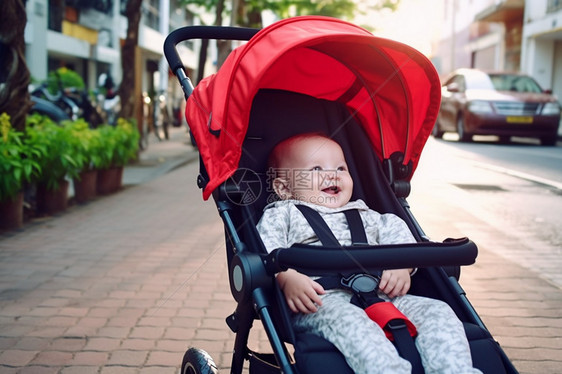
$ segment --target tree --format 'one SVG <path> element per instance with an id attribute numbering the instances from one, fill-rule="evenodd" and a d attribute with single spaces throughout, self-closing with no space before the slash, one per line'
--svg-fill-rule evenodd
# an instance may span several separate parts
<path id="1" fill-rule="evenodd" d="M 231 0 L 230 8 L 225 7 L 225 0 L 181 0 L 182 5 L 194 5 L 202 8 L 207 12 L 215 11 L 215 25 L 222 25 L 223 13 L 229 11 L 231 16 L 231 25 L 258 28 L 263 28 L 262 15 L 263 10 L 271 10 L 279 19 L 302 15 L 320 15 L 351 20 L 358 11 L 358 3 L 353 0 L 328 0 L 320 1 L 298 0 Z M 362 11 L 379 11 L 385 9 L 392 11 L 396 10 L 400 0 L 373 0 L 362 6 Z M 200 53 L 197 83 L 204 77 L 204 61 L 206 61 L 208 41 L 203 41 Z M 216 64 L 220 67 L 230 50 L 230 42 L 217 41 L 219 59 Z"/>
<path id="2" fill-rule="evenodd" d="M 25 49 L 24 31 L 27 21 L 25 6 L 23 0 L 2 0 L 2 10 L 0 13 L 0 113 L 5 112 L 11 117 L 11 122 L 13 127 L 21 131 L 25 129 L 25 119 L 31 104 L 29 97 L 28 87 L 30 80 L 30 74 L 26 62 L 24 53 Z"/>
<path id="3" fill-rule="evenodd" d="M 223 24 L 223 16 L 225 9 L 225 0 L 181 0 L 180 3 L 185 6 L 192 4 L 202 8 L 205 12 L 209 12 L 209 13 L 214 11 L 215 15 L 215 20 L 213 24 L 216 26 L 219 26 Z M 203 39 L 201 45 L 200 51 L 199 52 L 198 69 L 197 77 L 195 81 L 197 83 L 204 78 L 204 69 L 207 56 L 209 41 L 208 39 Z M 224 43 L 224 41 L 218 41 L 218 43 Z"/>
<path id="4" fill-rule="evenodd" d="M 261 28 L 263 25 L 261 15 L 263 10 L 271 10 L 278 18 L 283 19 L 294 16 L 311 15 L 320 15 L 351 20 L 357 8 L 356 2 L 352 0 L 336 0 L 314 1 L 292 0 L 239 0 L 239 5 L 236 20 L 237 24 L 243 26 Z"/>
<path id="5" fill-rule="evenodd" d="M 136 71 L 137 62 L 136 50 L 138 45 L 139 33 L 139 27 L 141 15 L 141 10 L 142 0 L 126 0 L 125 15 L 128 21 L 126 37 L 121 52 L 121 63 L 123 74 L 122 80 L 119 91 L 121 107 L 120 117 L 127 118 L 134 118 L 136 114 L 135 109 L 140 99 L 135 92 L 135 74 L 141 74 Z"/>

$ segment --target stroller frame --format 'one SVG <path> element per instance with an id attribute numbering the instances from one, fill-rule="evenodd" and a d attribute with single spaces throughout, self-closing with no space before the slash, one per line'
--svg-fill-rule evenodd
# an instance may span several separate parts
<path id="1" fill-rule="evenodd" d="M 246 193 L 242 182 L 247 180 L 247 171 L 255 166 L 241 161 L 239 170 L 213 191 L 212 195 L 224 225 L 231 292 L 237 303 L 236 311 L 227 318 L 227 324 L 236 335 L 231 366 L 231 374 L 242 374 L 245 360 L 250 360 L 250 373 L 302 373 L 311 371 L 292 361 L 285 343 L 296 344 L 297 338 L 291 328 L 287 306 L 274 278 L 275 273 L 292 268 L 309 275 L 370 270 L 407 268 L 420 267 L 419 281 L 413 282 L 412 291 L 425 294 L 417 289 L 430 282 L 438 289 L 427 296 L 440 298 L 440 294 L 455 295 L 446 300 L 464 323 L 473 350 L 476 345 L 479 351 L 492 351 L 494 358 L 490 360 L 490 354 L 479 362 L 489 361 L 482 370 L 492 373 L 513 373 L 517 372 L 503 351 L 493 339 L 482 321 L 470 303 L 458 281 L 460 273 L 459 266 L 474 264 L 477 254 L 477 246 L 467 238 L 436 243 L 429 240 L 415 219 L 406 200 L 409 191 L 408 170 L 404 171 L 401 155 L 393 155 L 375 167 L 388 183 L 383 189 L 397 198 L 383 210 L 397 212 L 408 224 L 419 243 L 408 245 L 379 246 L 353 252 L 353 258 L 343 252 L 328 248 L 316 248 L 312 250 L 302 245 L 279 249 L 267 254 L 255 228 L 257 217 L 251 206 L 242 202 Z M 175 45 L 185 40 L 199 39 L 249 40 L 260 30 L 234 27 L 191 26 L 178 29 L 170 34 L 164 43 L 164 51 L 170 67 L 178 79 L 187 100 L 194 91 Z M 274 355 L 251 352 L 247 345 L 254 319 L 260 319 L 271 345 Z M 201 162 L 201 173 L 198 179 L 199 187 L 204 188 L 209 180 L 203 160 Z M 351 372 L 343 366 L 337 373 Z M 309 354 L 305 349 L 299 356 Z M 316 372 L 326 372 L 319 368 Z M 360 136 L 353 140 L 360 141 Z"/>

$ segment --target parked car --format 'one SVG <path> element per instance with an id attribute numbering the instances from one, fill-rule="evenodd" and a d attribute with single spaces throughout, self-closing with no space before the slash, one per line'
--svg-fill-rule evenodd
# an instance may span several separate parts
<path id="1" fill-rule="evenodd" d="M 551 91 L 542 89 L 532 77 L 522 74 L 499 72 L 486 72 L 475 69 L 458 69 L 445 80 L 442 89 L 442 97 L 439 115 L 433 131 L 434 136 L 440 138 L 446 132 L 454 132 L 458 134 L 460 141 L 471 141 L 473 135 L 498 135 L 501 142 L 508 142 L 511 136 L 530 137 L 539 138 L 543 145 L 556 145 L 561 112 L 560 104 Z"/>

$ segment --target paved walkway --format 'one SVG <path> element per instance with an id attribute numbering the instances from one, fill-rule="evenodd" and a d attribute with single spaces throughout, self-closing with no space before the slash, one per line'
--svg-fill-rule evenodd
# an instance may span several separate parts
<path id="1" fill-rule="evenodd" d="M 197 156 L 182 129 L 175 129 L 169 142 L 153 142 L 142 155 L 140 163 L 125 169 L 125 189 L 119 192 L 70 209 L 59 215 L 28 224 L 21 230 L 0 235 L 0 373 L 120 373 L 177 373 L 183 353 L 190 346 L 196 346 L 209 352 L 224 373 L 228 369 L 233 338 L 223 319 L 234 310 L 235 304 L 230 294 L 225 261 L 223 228 L 212 201 L 203 202 L 195 182 L 198 171 Z M 487 245 L 481 246 L 477 264 L 464 270 L 462 281 L 470 299 L 494 335 L 498 339 L 521 373 L 561 373 L 562 363 L 559 353 L 562 348 L 562 293 L 559 288 L 498 254 Z M 451 222 L 437 229 L 455 236 L 469 225 L 480 233 L 475 242 L 512 244 L 511 239 L 461 209 L 443 207 Z M 264 351 L 268 349 L 263 331 L 257 327 L 251 338 L 250 347 Z M 430 225 L 434 223 L 429 212 L 419 211 Z"/>

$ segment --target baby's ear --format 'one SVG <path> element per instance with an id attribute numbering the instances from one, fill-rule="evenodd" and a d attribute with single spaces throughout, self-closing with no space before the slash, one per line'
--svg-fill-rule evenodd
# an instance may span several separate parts
<path id="1" fill-rule="evenodd" d="M 292 195 L 290 189 L 288 181 L 286 179 L 278 177 L 274 179 L 272 184 L 275 192 L 280 199 L 285 200 L 291 198 Z"/>

